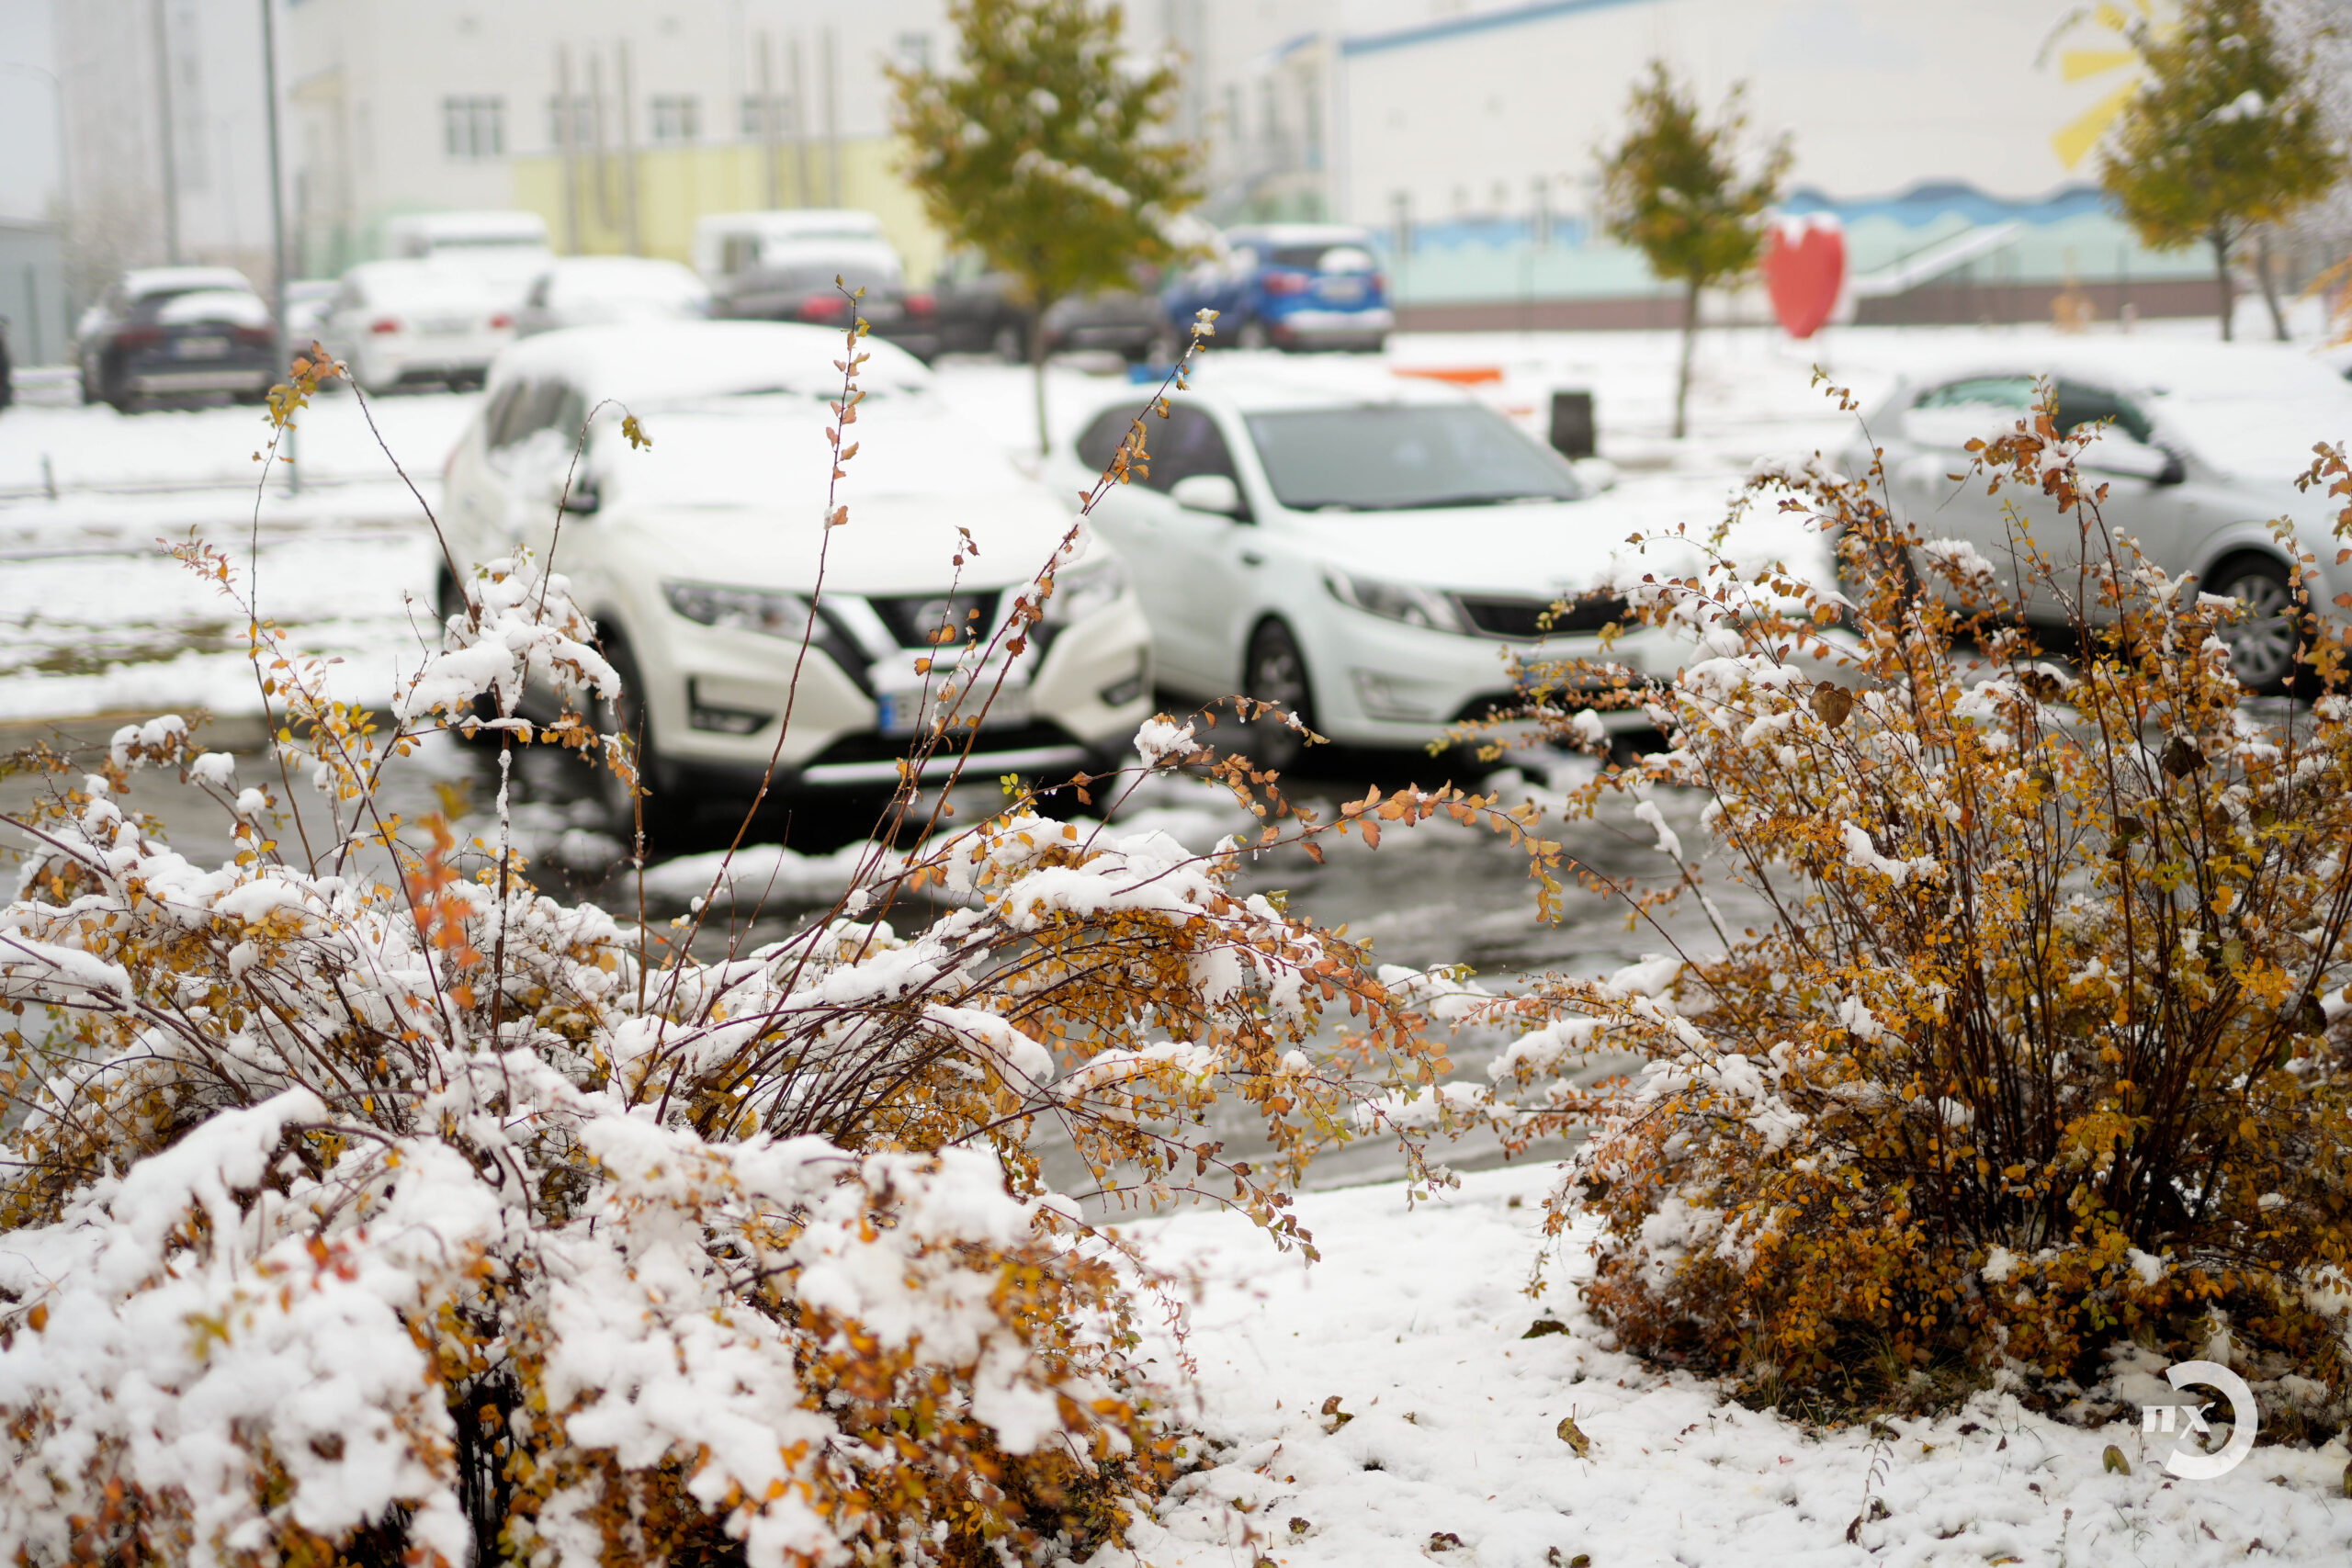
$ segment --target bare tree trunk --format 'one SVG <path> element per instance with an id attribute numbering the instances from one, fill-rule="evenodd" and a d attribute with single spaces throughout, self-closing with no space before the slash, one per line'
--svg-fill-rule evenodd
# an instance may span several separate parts
<path id="1" fill-rule="evenodd" d="M 1672 434 L 1677 440 L 1685 436 L 1687 426 L 1686 413 L 1695 341 L 1699 323 L 1700 282 L 1694 277 L 1688 281 L 1686 288 L 1683 332 L 1676 394 Z"/>
<path id="2" fill-rule="evenodd" d="M 2282 343 L 2290 342 L 2290 332 L 2278 295 L 2267 231 L 2257 234 L 2256 244 L 2256 270 L 2261 292 L 2272 323 L 2276 341 Z"/>
<path id="3" fill-rule="evenodd" d="M 2229 243 L 2225 229 L 2217 224 L 2209 233 L 2209 240 L 2214 255 L 2219 298 L 2218 309 L 2222 339 L 2226 342 L 2233 340 L 2233 288 L 2229 267 Z"/>

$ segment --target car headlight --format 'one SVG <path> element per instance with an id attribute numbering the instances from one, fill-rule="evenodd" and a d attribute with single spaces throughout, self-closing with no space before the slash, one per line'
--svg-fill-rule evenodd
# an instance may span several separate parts
<path id="1" fill-rule="evenodd" d="M 1466 630 L 1457 609 L 1445 595 L 1415 586 L 1387 582 L 1334 570 L 1326 572 L 1325 580 L 1331 595 L 1349 606 L 1380 617 L 1408 625 L 1461 634 Z"/>
<path id="2" fill-rule="evenodd" d="M 806 597 L 791 592 L 684 582 L 664 582 L 662 592 L 671 609 L 686 619 L 707 626 L 743 630 L 797 640 L 809 629 L 809 605 Z"/>
<path id="3" fill-rule="evenodd" d="M 1054 592 L 1044 604 L 1047 622 L 1057 625 L 1075 624 L 1108 607 L 1126 591 L 1128 580 L 1123 565 L 1114 558 L 1104 557 L 1090 562 L 1082 562 L 1056 573 Z"/>

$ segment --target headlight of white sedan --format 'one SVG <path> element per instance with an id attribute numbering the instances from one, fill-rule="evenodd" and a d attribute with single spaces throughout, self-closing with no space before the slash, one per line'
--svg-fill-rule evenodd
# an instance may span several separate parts
<path id="1" fill-rule="evenodd" d="M 809 629 L 809 604 L 804 596 L 789 592 L 685 582 L 664 582 L 662 590 L 671 609 L 692 622 L 718 628 L 748 630 L 764 635 L 798 640 Z"/>
<path id="2" fill-rule="evenodd" d="M 1442 594 L 1411 585 L 1392 583 L 1330 570 L 1324 576 L 1329 592 L 1343 604 L 1374 615 L 1411 626 L 1454 633 L 1468 631 L 1453 604 Z"/>
<path id="3" fill-rule="evenodd" d="M 1128 581 L 1124 566 L 1115 558 L 1104 557 L 1068 568 L 1056 575 L 1054 592 L 1046 602 L 1046 619 L 1053 625 L 1073 625 L 1110 606 L 1126 591 Z"/>

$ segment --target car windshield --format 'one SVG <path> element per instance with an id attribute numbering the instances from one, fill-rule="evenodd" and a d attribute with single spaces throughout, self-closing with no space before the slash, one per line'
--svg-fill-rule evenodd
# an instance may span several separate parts
<path id="1" fill-rule="evenodd" d="M 1374 405 L 1256 413 L 1245 421 L 1272 490 L 1283 505 L 1293 510 L 1386 511 L 1579 499 L 1584 491 L 1566 462 L 1490 410 L 1479 405 Z"/>

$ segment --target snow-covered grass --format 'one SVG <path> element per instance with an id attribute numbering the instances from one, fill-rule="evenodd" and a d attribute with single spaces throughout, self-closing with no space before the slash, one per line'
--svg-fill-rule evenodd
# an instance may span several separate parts
<path id="1" fill-rule="evenodd" d="M 1199 1269 L 1206 1284 L 1186 1342 L 1148 1348 L 1168 1377 L 1191 1357 L 1188 1414 L 1215 1446 L 1136 1539 L 1137 1560 L 1160 1568 L 1229 1568 L 1268 1557 L 1282 1568 L 1366 1568 L 1422 1559 L 1494 1568 L 1634 1568 L 1653 1564 L 2146 1564 L 2180 1568 L 2247 1560 L 2340 1564 L 2352 1550 L 2352 1505 L 2342 1495 L 2347 1452 L 2341 1438 L 2315 1450 L 2266 1446 L 2218 1481 L 2171 1480 L 2162 1469 L 2171 1440 L 2132 1427 L 2069 1427 L 1988 1393 L 1944 1417 L 1825 1430 L 1729 1403 L 1705 1380 L 1650 1369 L 1620 1352 L 1578 1306 L 1582 1233 L 1570 1236 L 1533 1297 L 1522 1292 L 1544 1249 L 1541 1204 L 1553 1170 L 1525 1167 L 1466 1176 L 1455 1190 L 1411 1209 L 1396 1184 L 1305 1194 L 1296 1207 L 1323 1259 L 1268 1258 L 1238 1219 L 1198 1213 L 1136 1227 L 1157 1263 Z M 2123 1450 L 2132 1472 L 2109 1473 L 2101 1456 L 2110 1442 Z M 1590 1445 L 1582 1458 L 1558 1432 L 1566 1417 Z M 1321 1414 L 1335 1395 L 1346 1424 Z M 1547 1319 L 1561 1330 L 1524 1337 Z"/>

